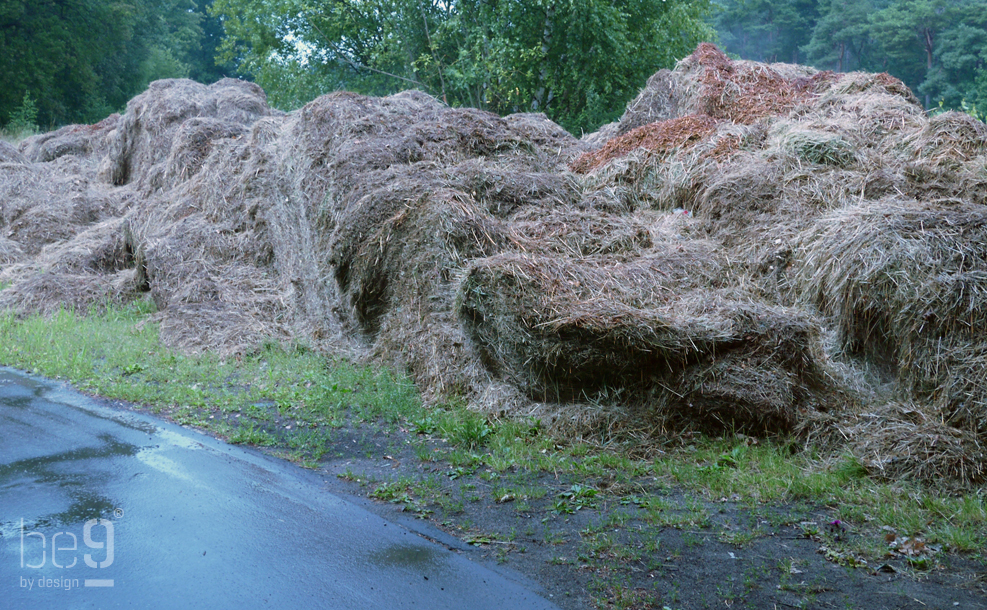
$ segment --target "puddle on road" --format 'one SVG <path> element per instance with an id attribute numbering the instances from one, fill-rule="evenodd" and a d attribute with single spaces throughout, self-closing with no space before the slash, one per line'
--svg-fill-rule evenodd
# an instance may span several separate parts
<path id="1" fill-rule="evenodd" d="M 180 464 L 162 455 L 160 447 L 148 447 L 143 449 L 136 454 L 137 459 L 144 464 L 158 471 L 188 483 L 197 487 L 206 487 L 197 479 L 188 473 L 186 469 Z"/>
<path id="2" fill-rule="evenodd" d="M 198 450 L 203 448 L 202 443 L 196 441 L 186 436 L 163 428 L 158 428 L 155 433 L 164 440 L 173 445 L 186 449 Z"/>
<path id="3" fill-rule="evenodd" d="M 98 399 L 82 395 L 63 382 L 42 378 L 31 377 L 27 374 L 8 367 L 0 367 L 0 406 L 8 406 L 22 408 L 33 406 L 36 399 L 62 404 L 96 417 L 116 423 L 132 429 L 151 434 L 158 432 L 157 426 L 143 421 L 129 414 L 109 408 Z"/>
<path id="4" fill-rule="evenodd" d="M 424 573 L 426 568 L 437 569 L 440 565 L 436 550 L 427 546 L 417 545 L 391 545 L 384 549 L 373 553 L 369 555 L 370 564 L 383 568 L 405 568 Z"/>
<path id="5" fill-rule="evenodd" d="M 107 434 L 98 437 L 104 444 L 97 447 L 88 447 L 56 454 L 21 460 L 0 466 L 0 503 L 3 507 L 3 522 L 0 522 L 0 536 L 5 537 L 20 529 L 20 520 L 24 519 L 25 526 L 35 530 L 73 525 L 111 514 L 115 506 L 111 499 L 98 492 L 105 474 L 102 469 L 90 470 L 81 466 L 83 462 L 121 456 L 134 455 L 139 448 L 126 443 L 120 443 Z"/>
<path id="6" fill-rule="evenodd" d="M 34 393 L 26 390 L 20 386 L 16 385 L 0 385 L 0 405 L 12 407 L 23 408 L 30 407 L 35 397 Z"/>
<path id="7" fill-rule="evenodd" d="M 96 437 L 105 444 L 97 447 L 86 447 L 65 452 L 20 460 L 6 464 L 0 464 L 0 484 L 6 478 L 16 474 L 36 474 L 39 480 L 57 480 L 69 475 L 57 472 L 53 467 L 60 464 L 119 456 L 128 456 L 136 454 L 139 448 L 128 443 L 119 442 L 109 434 L 103 434 Z"/>
<path id="8" fill-rule="evenodd" d="M 45 383 L 36 379 L 27 376 L 27 374 L 7 367 L 0 367 L 0 387 L 10 384 L 14 384 L 22 386 L 31 390 L 32 395 L 37 395 L 48 387 Z"/>

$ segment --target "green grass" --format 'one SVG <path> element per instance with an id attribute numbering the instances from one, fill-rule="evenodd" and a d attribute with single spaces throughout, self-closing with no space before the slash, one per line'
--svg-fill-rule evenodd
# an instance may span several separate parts
<path id="1" fill-rule="evenodd" d="M 972 493 L 962 496 L 941 495 L 908 482 L 882 483 L 868 477 L 864 468 L 853 456 L 845 455 L 825 462 L 809 451 L 792 454 L 788 446 L 768 443 L 747 447 L 732 439 L 705 441 L 686 458 L 680 454 L 654 464 L 654 473 L 711 498 L 735 495 L 761 503 L 785 504 L 807 502 L 836 508 L 836 517 L 855 526 L 891 526 L 904 535 L 921 535 L 933 543 L 942 544 L 949 550 L 965 552 L 977 551 L 987 544 L 987 502 L 984 495 Z M 725 454 L 731 456 L 732 464 L 723 467 Z"/>
<path id="2" fill-rule="evenodd" d="M 231 443 L 240 444 L 250 444 L 258 446 L 269 446 L 274 445 L 276 441 L 275 437 L 268 432 L 258 427 L 253 422 L 246 426 L 242 426 L 230 431 L 228 438 Z"/>

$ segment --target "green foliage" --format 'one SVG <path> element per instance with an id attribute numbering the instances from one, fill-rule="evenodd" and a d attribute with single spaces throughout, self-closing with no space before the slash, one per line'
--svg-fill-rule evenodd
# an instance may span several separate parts
<path id="1" fill-rule="evenodd" d="M 3 85 L 0 89 L 0 124 L 11 122 L 26 90 L 36 96 L 37 124 L 51 126 L 72 122 L 93 122 L 122 109 L 129 99 L 144 90 L 152 79 L 189 76 L 209 82 L 235 71 L 230 67 L 217 68 L 214 59 L 221 29 L 218 19 L 206 16 L 207 0 L 0 0 L 0 70 Z"/>
<path id="2" fill-rule="evenodd" d="M 276 439 L 271 434 L 252 422 L 244 427 L 240 427 L 233 431 L 229 435 L 229 442 L 236 444 L 248 444 L 258 446 L 270 446 L 276 443 Z"/>
<path id="3" fill-rule="evenodd" d="M 595 498 L 600 492 L 593 488 L 577 484 L 572 484 L 569 489 L 561 492 L 557 495 L 558 499 L 553 505 L 553 510 L 558 514 L 571 514 L 584 508 L 596 508 L 598 504 Z"/>
<path id="4" fill-rule="evenodd" d="M 381 95 L 416 87 L 456 105 L 471 106 L 502 113 L 540 110 L 570 130 L 591 129 L 618 116 L 626 103 L 658 68 L 668 67 L 713 34 L 703 21 L 710 8 L 708 1 L 662 0 L 587 0 L 520 2 L 385 0 L 274 0 L 264 4 L 243 0 L 216 0 L 211 12 L 222 19 L 227 34 L 222 47 L 223 60 L 234 61 L 267 90 L 274 104 L 292 108 L 321 93 L 342 88 L 368 94 Z"/>
<path id="5" fill-rule="evenodd" d="M 460 417 L 456 417 L 446 428 L 446 435 L 452 444 L 468 450 L 475 450 L 485 445 L 493 434 L 494 430 L 483 417 L 470 414 L 466 414 Z"/>
<path id="6" fill-rule="evenodd" d="M 38 131 L 37 119 L 38 111 L 35 101 L 31 96 L 29 91 L 24 94 L 22 104 L 12 112 L 10 120 L 5 129 L 16 137 L 33 134 Z"/>
<path id="7" fill-rule="evenodd" d="M 889 6 L 875 13 L 871 19 L 871 34 L 878 42 L 895 74 L 915 89 L 933 69 L 936 62 L 934 56 L 936 42 L 943 32 L 957 16 L 955 10 L 957 3 L 946 0 L 897 0 Z M 929 105 L 928 91 L 925 105 Z"/>
<path id="8" fill-rule="evenodd" d="M 186 78 L 189 74 L 189 66 L 181 62 L 170 49 L 166 48 L 155 47 L 150 49 L 148 55 L 140 65 L 139 74 L 140 82 L 147 84 L 155 80 L 166 78 Z"/>
<path id="9" fill-rule="evenodd" d="M 811 36 L 807 44 L 802 48 L 808 62 L 816 66 L 831 68 L 839 72 L 861 69 L 871 64 L 875 45 L 870 32 L 870 17 L 875 9 L 869 0 L 821 0 L 819 4 L 819 19 L 811 31 Z"/>
<path id="10" fill-rule="evenodd" d="M 819 6 L 817 0 L 720 0 L 713 21 L 721 43 L 727 51 L 758 61 L 800 63 L 802 56 L 800 48 L 809 38 L 818 14 Z"/>
<path id="11" fill-rule="evenodd" d="M 966 23 L 960 23 L 943 31 L 936 42 L 934 50 L 935 65 L 927 74 L 919 89 L 920 93 L 927 93 L 930 98 L 943 100 L 949 108 L 960 109 L 964 100 L 973 100 L 984 106 L 987 102 L 987 91 L 979 91 L 978 78 L 987 80 L 987 27 L 976 27 Z"/>

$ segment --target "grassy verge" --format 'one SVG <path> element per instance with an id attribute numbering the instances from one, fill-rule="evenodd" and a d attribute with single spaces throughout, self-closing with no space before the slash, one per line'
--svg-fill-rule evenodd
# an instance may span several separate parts
<path id="1" fill-rule="evenodd" d="M 630 520 L 654 539 L 664 527 L 682 531 L 684 538 L 709 538 L 741 548 L 781 526 L 794 527 L 801 536 L 820 541 L 829 560 L 851 568 L 881 563 L 895 547 L 917 570 L 929 569 L 946 552 L 981 558 L 987 543 L 987 505 L 983 491 L 948 497 L 908 483 L 882 483 L 871 479 L 851 455 L 828 459 L 782 443 L 739 436 L 691 439 L 649 459 L 636 459 L 620 447 L 605 448 L 551 438 L 533 421 L 491 421 L 468 411 L 460 400 L 425 408 L 407 377 L 324 357 L 300 345 L 286 347 L 272 343 L 240 358 L 224 359 L 211 355 L 186 356 L 163 347 L 145 304 L 89 316 L 62 312 L 50 318 L 0 316 L 0 363 L 68 381 L 93 394 L 138 403 L 177 422 L 209 430 L 233 442 L 256 445 L 310 467 L 319 467 L 341 427 L 400 430 L 405 458 L 444 476 L 393 473 L 393 477 L 367 480 L 365 475 L 347 472 L 344 477 L 365 484 L 367 495 L 447 524 L 454 523 L 477 544 L 498 539 L 506 561 L 512 533 L 473 532 L 463 517 L 470 505 L 486 502 L 517 513 L 537 513 L 545 529 L 545 545 L 577 537 L 582 550 L 572 562 L 592 571 L 621 562 L 644 562 L 650 556 L 646 540 L 617 541 L 613 534 Z M 550 528 L 582 510 L 599 511 L 601 527 L 571 535 Z M 596 596 L 612 601 L 624 594 L 618 569 L 595 585 Z M 743 509 L 743 516 L 725 526 L 716 509 L 724 500 Z"/>
<path id="2" fill-rule="evenodd" d="M 330 361 L 300 345 L 286 348 L 273 342 L 246 356 L 226 360 L 210 354 L 186 356 L 160 345 L 157 325 L 147 322 L 148 306 L 140 303 L 124 309 L 112 309 L 99 316 L 80 316 L 65 310 L 49 318 L 36 316 L 20 319 L 7 315 L 0 318 L 0 363 L 70 382 L 89 393 L 141 404 L 180 423 L 205 428 L 234 442 L 282 448 L 284 456 L 308 464 L 321 458 L 333 432 L 351 414 L 365 420 L 381 419 L 393 423 L 405 417 L 405 413 L 421 408 L 417 392 L 408 379 L 341 361 Z"/>

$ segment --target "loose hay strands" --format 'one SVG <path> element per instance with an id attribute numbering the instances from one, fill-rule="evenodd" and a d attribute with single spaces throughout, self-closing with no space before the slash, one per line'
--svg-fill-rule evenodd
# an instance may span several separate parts
<path id="1" fill-rule="evenodd" d="M 696 90 L 691 93 L 692 100 L 683 103 L 694 111 L 719 119 L 726 119 L 736 123 L 750 124 L 764 117 L 784 115 L 800 104 L 814 98 L 820 90 L 826 88 L 839 77 L 831 72 L 817 72 L 808 68 L 778 64 L 768 65 L 751 62 L 733 62 L 721 51 L 712 44 L 702 43 L 693 54 L 681 61 L 679 67 L 686 75 L 696 71 Z"/>
<path id="2" fill-rule="evenodd" d="M 957 163 L 968 161 L 978 156 L 987 154 L 987 125 L 966 113 L 951 111 L 932 117 L 924 128 L 913 136 L 905 140 L 904 144 L 912 149 L 914 156 L 935 164 L 951 161 Z"/>
<path id="3" fill-rule="evenodd" d="M 659 156 L 668 154 L 674 150 L 692 145 L 715 132 L 717 121 L 709 116 L 701 115 L 689 115 L 684 117 L 671 119 L 658 123 L 653 123 L 639 127 L 623 135 L 612 139 L 600 150 L 584 154 L 571 164 L 569 168 L 578 173 L 588 173 L 598 168 L 614 158 L 620 157 L 640 147 Z"/>
<path id="4" fill-rule="evenodd" d="M 987 451 L 975 434 L 945 424 L 929 415 L 927 408 L 923 405 L 892 402 L 872 411 L 863 413 L 857 422 L 844 430 L 851 446 L 862 458 L 862 462 L 871 474 L 886 480 L 914 479 L 933 483 L 941 487 L 975 488 L 987 481 Z"/>
<path id="5" fill-rule="evenodd" d="M 785 309 L 768 307 L 737 288 L 716 288 L 719 282 L 728 282 L 727 263 L 695 241 L 687 246 L 655 246 L 652 256 L 617 265 L 606 265 L 601 261 L 578 264 L 551 257 L 504 255 L 485 259 L 473 266 L 460 288 L 460 312 L 473 340 L 510 380 L 540 402 L 571 401 L 585 395 L 596 395 L 607 387 L 628 389 L 628 400 L 655 392 L 664 414 L 716 429 L 725 427 L 759 431 L 789 429 L 795 424 L 797 408 L 809 397 L 793 389 L 817 374 L 812 353 L 817 331 L 813 322 Z M 789 379 L 792 387 L 776 393 Z"/>
<path id="6" fill-rule="evenodd" d="M 822 219 L 800 247 L 801 268 L 796 285 L 806 299 L 831 316 L 840 332 L 842 348 L 849 354 L 860 354 L 885 366 L 898 383 L 902 392 L 927 399 L 950 423 L 981 435 L 987 432 L 987 395 L 984 380 L 987 346 L 982 330 L 987 321 L 987 214 L 979 206 L 918 204 L 891 200 L 879 205 L 856 206 Z"/>

